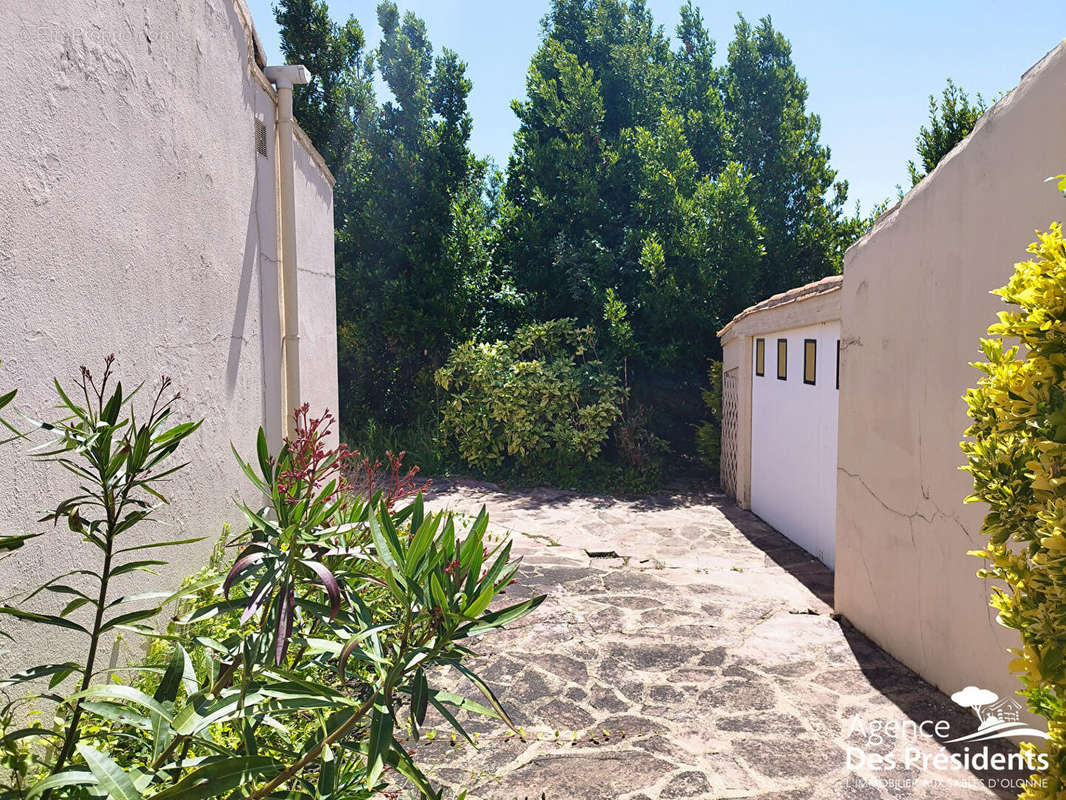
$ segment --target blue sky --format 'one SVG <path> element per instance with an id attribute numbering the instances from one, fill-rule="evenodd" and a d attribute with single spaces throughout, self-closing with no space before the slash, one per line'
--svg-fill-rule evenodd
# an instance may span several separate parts
<path id="1" fill-rule="evenodd" d="M 822 141 L 831 147 L 833 168 L 850 183 L 849 206 L 858 198 L 865 208 L 886 197 L 895 198 L 896 184 L 907 184 L 906 160 L 914 157 L 914 138 L 927 116 L 928 94 L 939 93 L 948 77 L 990 101 L 1014 87 L 1023 73 L 1066 36 L 1061 0 L 1031 0 L 1025 3 L 897 0 L 891 3 L 862 0 L 807 2 L 792 0 L 720 1 L 698 0 L 706 22 L 718 45 L 719 64 L 724 59 L 738 11 L 753 21 L 769 13 L 775 26 L 792 42 L 793 59 L 809 87 L 808 109 L 822 116 Z M 539 21 L 549 6 L 547 0 L 399 0 L 400 10 L 412 10 L 425 20 L 434 47 L 452 47 L 466 63 L 473 86 L 469 103 L 474 122 L 471 144 L 475 153 L 492 156 L 504 168 L 516 123 L 509 101 L 524 96 L 527 65 L 539 42 Z M 374 0 L 329 0 L 334 19 L 358 18 L 372 47 L 378 42 Z M 248 0 L 270 63 L 282 61 L 270 0 Z M 657 21 L 673 33 L 682 0 L 648 0 Z"/>

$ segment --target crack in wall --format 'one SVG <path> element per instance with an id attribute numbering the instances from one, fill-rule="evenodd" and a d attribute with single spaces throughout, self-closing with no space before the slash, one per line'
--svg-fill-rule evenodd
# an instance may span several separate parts
<path id="1" fill-rule="evenodd" d="M 913 552 L 919 555 L 919 544 L 914 525 L 918 519 L 930 527 L 941 520 L 954 523 L 962 532 L 968 542 L 973 542 L 973 536 L 956 514 L 946 513 L 932 498 L 923 483 L 921 488 L 923 500 L 932 506 L 933 513 L 927 516 L 916 507 L 911 514 L 893 507 L 884 501 L 862 477 L 859 473 L 850 471 L 838 464 L 838 471 L 859 483 L 874 500 L 888 512 L 906 521 Z M 929 654 L 926 643 L 922 593 L 920 589 L 923 584 L 922 565 L 923 559 L 919 557 L 915 559 L 917 574 L 916 583 L 919 589 L 916 595 L 920 657 L 923 664 L 929 662 Z M 858 552 L 865 571 L 870 594 L 874 601 L 874 607 L 879 615 L 882 605 L 877 600 L 878 595 L 867 559 L 864 544 L 864 537 L 858 537 Z"/>
<path id="2" fill-rule="evenodd" d="M 950 514 L 946 512 L 927 494 L 926 490 L 922 487 L 923 500 L 929 503 L 933 508 L 932 516 L 927 516 L 916 506 L 913 512 L 908 512 L 892 507 L 881 498 L 866 482 L 859 473 L 853 472 L 838 464 L 838 471 L 858 482 L 885 510 L 895 515 L 908 520 L 919 519 L 931 525 L 939 519 L 945 519 L 955 522 L 972 542 L 972 537 L 956 514 Z"/>
<path id="3" fill-rule="evenodd" d="M 911 513 L 894 508 L 884 501 L 866 482 L 859 473 L 850 471 L 838 464 L 838 471 L 855 480 L 860 483 L 865 490 L 887 511 L 895 515 L 909 520 L 915 517 L 920 517 L 927 522 L 932 522 L 934 518 L 925 517 L 917 508 Z"/>

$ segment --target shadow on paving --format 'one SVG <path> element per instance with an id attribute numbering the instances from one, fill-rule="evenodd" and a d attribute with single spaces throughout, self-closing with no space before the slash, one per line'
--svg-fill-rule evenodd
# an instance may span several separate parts
<path id="1" fill-rule="evenodd" d="M 1014 797 L 1018 792 L 979 785 L 980 773 L 960 772 L 942 785 L 938 776 L 914 768 L 883 774 L 849 768 L 846 757 L 853 748 L 881 756 L 892 748 L 871 743 L 856 722 L 948 720 L 952 731 L 974 732 L 977 720 L 832 613 L 832 572 L 755 516 L 730 506 L 720 495 L 680 495 L 635 503 L 548 489 L 504 493 L 489 485 L 464 482 L 434 492 L 429 505 L 473 513 L 484 503 L 492 519 L 512 532 L 523 563 L 506 603 L 541 593 L 549 597 L 533 615 L 474 646 L 482 653 L 472 665 L 499 694 L 521 731 L 511 736 L 492 721 L 461 714 L 477 737 L 478 749 L 452 737 L 442 718 L 428 718 L 426 729 L 441 732 L 407 744 L 441 784 L 469 790 L 469 800 L 653 800 L 743 798 L 763 800 L 892 800 L 971 800 Z M 945 746 L 928 738 L 915 744 L 923 758 L 965 752 L 965 745 Z M 430 685 L 472 697 L 477 692 L 455 676 L 437 675 Z M 587 552 L 612 552 L 619 558 L 589 559 Z M 1005 743 L 996 752 L 1013 752 Z"/>
<path id="2" fill-rule="evenodd" d="M 967 731 L 974 727 L 973 714 L 954 704 L 948 697 L 909 668 L 881 649 L 841 615 L 835 615 L 858 665 L 873 688 L 890 701 L 909 719 L 919 726 L 926 720 L 947 720 L 953 731 Z M 755 546 L 831 608 L 834 603 L 834 580 L 832 570 L 750 511 L 743 510 L 727 501 L 720 508 L 723 515 Z M 987 744 L 988 753 L 1006 755 L 1017 752 L 1017 748 L 1008 741 L 998 740 Z M 997 776 L 1016 785 L 1028 776 L 1027 770 L 1001 770 Z M 947 751 L 962 757 L 972 750 L 965 742 L 943 743 Z M 996 797 L 1016 799 L 1018 791 L 993 786 Z M 975 778 L 982 779 L 986 774 L 976 770 L 969 770 Z"/>
<path id="3" fill-rule="evenodd" d="M 739 508 L 726 499 L 718 507 L 721 512 L 751 544 L 768 556 L 772 561 L 791 575 L 830 608 L 834 606 L 834 586 L 833 573 L 823 563 L 766 523 L 753 513 Z"/>
<path id="4" fill-rule="evenodd" d="M 576 490 L 547 487 L 511 487 L 491 482 L 462 477 L 433 478 L 426 495 L 427 500 L 447 496 L 459 487 L 506 496 L 512 507 L 533 511 L 549 508 L 563 508 L 577 500 L 597 509 L 613 508 L 621 503 L 641 511 L 676 509 L 704 505 L 711 499 L 727 504 L 728 500 L 718 486 L 704 481 L 679 481 L 652 494 L 640 495 L 615 494 L 607 492 L 580 492 Z"/>
<path id="5" fill-rule="evenodd" d="M 977 727 L 972 713 L 951 702 L 950 698 L 904 665 L 882 651 L 846 619 L 841 618 L 841 629 L 870 685 L 891 702 L 913 722 L 918 725 L 927 720 L 947 720 L 953 731 L 972 731 Z M 1006 740 L 995 740 L 984 744 L 989 755 L 1000 754 L 1005 757 L 1018 752 L 1018 748 Z M 996 777 L 1016 786 L 1021 784 L 1028 776 L 1028 770 L 996 770 Z M 963 742 L 952 743 L 944 742 L 942 747 L 962 758 L 974 748 Z M 991 787 L 997 797 L 1013 800 L 1018 796 L 1018 789 Z M 969 773 L 979 780 L 987 777 L 989 773 L 971 769 Z M 893 663 L 887 669 L 883 663 L 887 659 Z"/>

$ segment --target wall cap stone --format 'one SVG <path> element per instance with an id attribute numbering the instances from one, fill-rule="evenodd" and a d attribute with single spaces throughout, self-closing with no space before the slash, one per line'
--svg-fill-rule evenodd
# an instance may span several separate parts
<path id="1" fill-rule="evenodd" d="M 267 78 L 264 72 L 266 65 L 265 54 L 256 30 L 252 16 L 245 0 L 232 0 L 244 29 L 249 53 L 249 69 L 253 78 L 277 105 L 277 94 L 272 82 Z M 299 121 L 295 120 L 294 129 L 296 139 L 306 151 L 332 188 L 335 186 L 336 180 L 321 154 L 306 133 L 299 125 Z"/>
<path id="2" fill-rule="evenodd" d="M 832 275 L 821 279 L 770 297 L 740 312 L 726 325 L 717 334 L 723 342 L 733 337 L 737 333 L 735 329 L 739 322 L 755 314 L 827 295 L 840 290 L 843 279 L 843 275 Z M 811 319 L 812 324 L 821 320 Z M 839 311 L 835 317 L 839 319 Z"/>

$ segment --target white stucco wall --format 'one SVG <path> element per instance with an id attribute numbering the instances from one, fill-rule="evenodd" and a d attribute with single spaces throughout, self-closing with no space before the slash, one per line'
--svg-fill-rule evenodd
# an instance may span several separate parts
<path id="1" fill-rule="evenodd" d="M 138 572 L 118 590 L 171 586 L 199 567 L 225 523 L 239 520 L 231 498 L 249 491 L 229 452 L 230 442 L 246 453 L 253 453 L 255 432 L 262 423 L 279 429 L 278 261 L 273 92 L 256 66 L 243 0 L 149 0 L 125 4 L 53 0 L 48 3 L 0 3 L 0 70 L 5 76 L 5 108 L 0 123 L 0 388 L 19 387 L 18 407 L 46 416 L 52 402 L 51 377 L 70 382 L 82 363 L 98 370 L 104 354 L 115 352 L 121 377 L 130 384 L 168 374 L 183 395 L 178 414 L 206 421 L 182 453 L 193 465 L 169 483 L 172 505 L 161 514 L 171 527 L 151 529 L 141 536 L 175 538 L 204 535 L 206 541 L 180 552 L 155 578 Z M 297 148 L 303 195 L 298 225 L 311 286 L 306 293 L 322 314 L 308 317 L 307 393 L 336 405 L 335 345 L 328 342 L 334 314 L 328 276 L 332 274 L 332 204 L 327 176 L 312 169 L 307 149 Z M 41 530 L 35 520 L 73 488 L 62 469 L 28 463 L 19 444 L 0 448 L 0 529 L 6 532 Z M 0 564 L 0 595 L 6 598 L 72 566 L 90 563 L 94 553 L 66 531 L 53 531 Z M 52 661 L 80 650 L 69 638 L 34 642 L 34 662 Z M 268 157 L 256 155 L 254 118 L 267 125 Z M 0 673 L 25 662 L 25 653 L 0 658 Z"/>
<path id="2" fill-rule="evenodd" d="M 979 341 L 1004 305 L 988 292 L 1006 283 L 1037 230 L 1066 217 L 1066 202 L 1045 177 L 1066 171 L 1066 46 L 1061 45 L 1025 75 L 1018 87 L 983 116 L 972 134 L 846 254 L 842 294 L 842 333 L 836 577 L 836 607 L 857 627 L 927 679 L 948 692 L 972 683 L 1009 696 L 1019 685 L 1008 671 L 1006 647 L 1017 646 L 1017 635 L 998 625 L 987 603 L 990 586 L 975 575 L 982 562 L 966 553 L 981 546 L 980 526 L 987 507 L 962 504 L 972 485 L 969 475 L 958 470 L 964 459 L 958 446 L 968 422 L 962 395 L 980 376 L 968 363 L 980 359 Z"/>
<path id="3" fill-rule="evenodd" d="M 755 347 L 751 347 L 752 371 L 751 410 L 751 510 L 760 517 L 827 565 L 833 568 L 835 531 L 837 434 L 836 348 L 840 333 L 839 321 L 828 321 L 819 324 L 760 333 L 753 338 L 765 340 L 765 367 L 763 376 L 755 374 Z M 806 338 L 816 341 L 816 372 L 814 385 L 804 383 L 804 345 Z M 787 379 L 777 378 L 777 343 L 780 338 L 787 340 Z"/>

